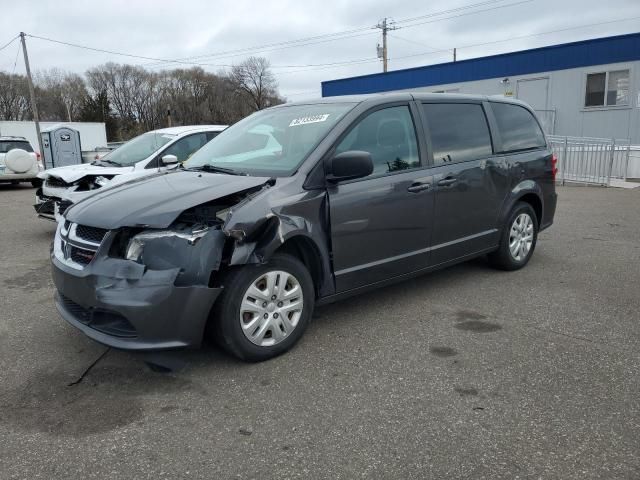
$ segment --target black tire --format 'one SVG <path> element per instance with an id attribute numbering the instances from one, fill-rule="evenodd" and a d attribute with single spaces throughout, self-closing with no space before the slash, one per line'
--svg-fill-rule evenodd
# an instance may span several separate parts
<path id="1" fill-rule="evenodd" d="M 529 203 L 522 202 L 518 202 L 513 207 L 503 227 L 500 238 L 500 244 L 498 249 L 488 255 L 489 262 L 495 268 L 507 271 L 517 270 L 525 266 L 529 261 L 534 252 L 537 243 L 538 225 L 538 220 L 534 210 Z M 526 255 L 519 259 L 514 258 L 510 250 L 510 238 L 512 226 L 518 217 L 523 214 L 527 214 L 530 217 L 533 228 L 533 237 L 531 245 Z"/>
<path id="2" fill-rule="evenodd" d="M 224 288 L 213 309 L 209 327 L 207 331 L 210 338 L 231 354 L 244 361 L 255 362 L 266 360 L 284 353 L 294 346 L 304 333 L 312 317 L 315 300 L 313 281 L 309 272 L 303 263 L 295 257 L 285 254 L 275 254 L 267 263 L 260 265 L 248 265 L 231 269 L 226 274 L 221 282 Z M 245 335 L 241 326 L 240 317 L 240 307 L 247 289 L 260 277 L 271 271 L 283 271 L 293 275 L 298 282 L 302 290 L 302 311 L 295 327 L 282 341 L 271 346 L 263 346 L 252 343 Z"/>
<path id="3" fill-rule="evenodd" d="M 38 188 L 42 186 L 42 180 L 38 178 L 37 179 L 33 179 L 30 181 L 31 185 L 35 188 Z"/>

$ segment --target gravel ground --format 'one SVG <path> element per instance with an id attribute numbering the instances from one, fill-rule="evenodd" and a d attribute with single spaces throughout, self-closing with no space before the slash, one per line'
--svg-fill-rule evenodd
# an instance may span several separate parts
<path id="1" fill-rule="evenodd" d="M 305 478 L 471 478 L 640 479 L 640 190 L 561 187 L 555 226 L 542 233 L 533 259 L 523 271 L 508 273 L 492 271 L 482 259 L 319 309 L 303 340 L 289 354 L 261 364 L 243 364 L 213 348 L 148 356 L 109 350 L 87 339 L 58 316 L 53 305 L 48 255 L 54 225 L 35 218 L 32 207 L 33 188 L 0 185 L 0 287 L 0 478 L 9 479 Z M 150 363 L 172 367 L 167 373 Z"/>

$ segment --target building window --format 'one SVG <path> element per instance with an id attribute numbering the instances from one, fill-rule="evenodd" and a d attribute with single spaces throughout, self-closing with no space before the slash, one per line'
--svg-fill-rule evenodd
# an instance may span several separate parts
<path id="1" fill-rule="evenodd" d="M 629 70 L 619 70 L 615 71 L 592 73 L 587 75 L 585 99 L 585 107 L 619 106 L 629 104 Z"/>

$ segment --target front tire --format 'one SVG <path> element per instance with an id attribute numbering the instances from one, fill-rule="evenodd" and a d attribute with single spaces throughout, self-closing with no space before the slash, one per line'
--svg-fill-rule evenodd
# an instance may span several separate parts
<path id="1" fill-rule="evenodd" d="M 231 354 L 243 360 L 254 362 L 266 360 L 288 351 L 301 338 L 311 319 L 315 301 L 313 281 L 309 272 L 303 263 L 295 257 L 284 254 L 276 254 L 266 264 L 254 266 L 248 265 L 230 270 L 225 276 L 222 282 L 224 289 L 214 307 L 211 321 L 215 322 L 210 331 L 215 341 Z"/>
<path id="2" fill-rule="evenodd" d="M 537 242 L 538 226 L 538 221 L 534 210 L 528 203 L 522 202 L 518 202 L 513 208 L 503 228 L 501 235 L 499 249 L 488 255 L 490 264 L 496 268 L 503 270 L 510 271 L 516 270 L 525 266 L 528 262 L 533 254 Z"/>

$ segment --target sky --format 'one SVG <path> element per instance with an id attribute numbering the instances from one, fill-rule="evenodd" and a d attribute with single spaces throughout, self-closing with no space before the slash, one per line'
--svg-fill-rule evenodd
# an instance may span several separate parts
<path id="1" fill-rule="evenodd" d="M 27 36 L 27 44 L 32 71 L 55 68 L 78 73 L 108 61 L 140 65 L 153 70 L 176 67 L 187 68 L 196 63 L 212 73 L 227 69 L 251 55 L 267 57 L 278 82 L 280 94 L 292 102 L 320 97 L 321 81 L 381 72 L 382 64 L 376 57 L 376 45 L 381 42 L 381 31 L 373 27 L 386 17 L 398 28 L 389 32 L 389 69 L 393 70 L 452 61 L 452 47 L 457 47 L 458 60 L 598 37 L 640 32 L 640 0 L 433 0 L 429 2 L 410 0 L 338 0 L 334 1 L 294 0 L 253 1 L 247 0 L 183 0 L 179 2 L 140 0 L 65 1 L 37 0 L 0 0 L 0 48 L 21 30 L 28 34 L 104 50 L 163 60 L 179 60 L 183 63 L 169 63 L 88 50 Z M 0 51 L 0 71 L 25 73 L 18 40 Z M 297 41 L 328 34 L 337 35 L 302 41 Z"/>

